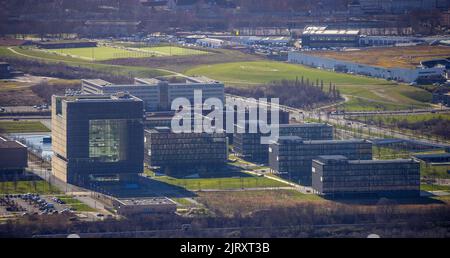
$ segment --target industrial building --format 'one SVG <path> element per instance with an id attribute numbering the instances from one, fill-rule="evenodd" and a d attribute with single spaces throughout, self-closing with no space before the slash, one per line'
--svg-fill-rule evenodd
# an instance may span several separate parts
<path id="1" fill-rule="evenodd" d="M 182 173 L 193 172 L 197 173 L 200 172 L 216 171 L 223 167 L 226 163 L 228 158 L 227 139 L 225 133 L 175 133 L 168 127 L 157 127 L 153 129 L 145 130 L 144 134 L 145 158 L 145 162 L 151 167 L 159 168 L 163 172 L 168 174 L 182 172 Z"/>
<path id="2" fill-rule="evenodd" d="M 77 185 L 89 186 L 90 183 L 107 180 L 132 181 L 143 169 L 144 156 L 143 151 L 144 147 L 143 126 L 143 101 L 128 94 L 119 93 L 114 95 L 85 95 L 63 96 L 52 96 L 52 171 L 55 176 L 65 182 Z"/>
<path id="3" fill-rule="evenodd" d="M 319 156 L 312 161 L 312 187 L 316 193 L 333 197 L 353 195 L 385 196 L 402 197 L 420 197 L 420 167 L 419 162 L 409 159 L 381 160 L 351 160 L 344 156 L 340 155 L 330 156 Z"/>
<path id="4" fill-rule="evenodd" d="M 297 136 L 280 136 L 277 141 L 269 145 L 269 165 L 272 173 L 276 173 L 305 185 L 311 185 L 311 171 L 312 159 L 322 155 L 344 155 L 351 159 L 360 160 L 367 160 L 372 159 L 372 144 L 365 140 L 312 140 L 306 141 Z"/>
<path id="5" fill-rule="evenodd" d="M 251 121 L 246 123 L 245 133 L 239 133 L 238 130 L 239 125 L 235 125 L 235 128 L 233 136 L 234 151 L 240 156 L 250 160 L 262 162 L 267 162 L 268 160 L 269 150 L 267 144 L 261 144 L 261 137 L 266 136 L 265 134 L 259 133 L 249 133 L 248 129 L 249 127 L 249 123 L 256 123 L 256 121 Z M 331 125 L 320 123 L 285 124 L 279 123 L 279 136 L 297 136 L 305 140 L 329 140 L 333 139 L 333 128 Z"/>
<path id="6" fill-rule="evenodd" d="M 156 197 L 152 198 L 138 198 L 116 199 L 113 202 L 113 207 L 119 215 L 126 216 L 140 215 L 151 214 L 174 214 L 176 211 L 176 203 L 170 199 L 165 197 Z"/>
<path id="7" fill-rule="evenodd" d="M 343 47 L 355 47 L 359 46 L 360 30 L 340 29 L 330 29 L 325 26 L 306 26 L 301 35 L 302 45 L 303 48 L 320 48 Z"/>
<path id="8" fill-rule="evenodd" d="M 7 175 L 13 175 L 22 174 L 27 166 L 28 158 L 27 148 L 28 147 L 17 141 L 11 140 L 5 139 L 7 138 L 0 137 L 0 177 Z"/>
<path id="9" fill-rule="evenodd" d="M 196 41 L 197 44 L 203 47 L 214 48 L 220 48 L 224 46 L 225 45 L 225 41 L 220 39 L 208 38 L 201 38 Z"/>
<path id="10" fill-rule="evenodd" d="M 194 103 L 194 90 L 202 90 L 202 101 L 208 98 L 217 98 L 224 103 L 224 84 L 214 80 L 204 77 L 186 77 L 183 82 L 176 82 L 174 83 L 160 79 L 153 78 L 149 79 L 143 78 L 135 78 L 134 84 L 130 84 L 116 85 L 100 79 L 82 79 L 82 94 L 113 94 L 119 92 L 127 92 L 136 97 L 144 101 L 144 106 L 146 111 L 166 111 L 171 110 L 171 104 L 174 99 L 181 97 L 186 98 L 192 103 Z"/>
<path id="11" fill-rule="evenodd" d="M 309 54 L 305 51 L 290 51 L 288 54 L 288 62 L 310 66 L 317 68 L 350 73 L 384 79 L 410 83 L 412 82 L 427 81 L 440 81 L 444 78 L 443 76 L 445 69 L 445 67 L 436 66 L 431 68 L 423 66 L 412 69 L 408 68 L 394 67 L 389 68 L 363 64 L 356 62 L 352 62 L 317 56 Z"/>

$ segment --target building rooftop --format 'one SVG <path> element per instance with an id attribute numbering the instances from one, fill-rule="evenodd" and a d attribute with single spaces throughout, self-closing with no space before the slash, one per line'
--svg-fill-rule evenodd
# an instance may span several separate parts
<path id="1" fill-rule="evenodd" d="M 328 29 L 327 27 L 323 26 L 307 26 L 303 31 L 303 35 L 359 35 L 359 30 L 343 29 Z"/>
<path id="2" fill-rule="evenodd" d="M 27 146 L 17 141 L 13 140 L 9 140 L 5 138 L 1 137 L 0 138 L 0 149 L 17 148 L 26 148 Z"/>
<path id="3" fill-rule="evenodd" d="M 82 79 L 82 82 L 85 82 L 93 85 L 100 86 L 106 86 L 111 85 L 113 84 L 109 82 L 101 79 Z"/>
<path id="4" fill-rule="evenodd" d="M 298 124 L 280 124 L 279 127 L 282 128 L 288 128 L 305 127 L 325 127 L 323 126 L 331 127 L 331 125 L 324 123 L 300 123 Z"/>
<path id="5" fill-rule="evenodd" d="M 416 158 L 421 159 L 438 158 L 450 158 L 450 153 L 440 153 L 436 154 L 419 154 L 413 156 Z"/>
<path id="6" fill-rule="evenodd" d="M 188 84 L 212 84 L 210 85 L 220 84 L 220 82 L 209 78 L 204 76 L 193 77 L 189 77 L 181 77 L 185 80 L 182 82 L 172 82 L 161 79 L 155 78 L 135 78 L 133 84 L 116 84 L 100 79 L 82 79 L 82 82 L 99 87 L 122 87 L 127 86 L 131 87 L 136 86 L 155 86 L 161 83 L 167 83 L 170 85 L 176 85 L 180 86 Z"/>
<path id="7" fill-rule="evenodd" d="M 412 159 L 390 159 L 388 160 L 349 160 L 348 162 L 351 164 L 380 164 L 397 163 L 405 163 L 416 162 Z"/>
<path id="8" fill-rule="evenodd" d="M 321 164 L 343 163 L 350 164 L 382 164 L 403 163 L 407 163 L 416 162 L 412 159 L 400 159 L 378 160 L 350 160 L 346 157 L 342 155 L 322 155 L 312 160 Z"/>
<path id="9" fill-rule="evenodd" d="M 142 101 L 142 100 L 133 96 L 126 92 L 118 92 L 118 93 L 110 95 L 97 94 L 81 95 L 58 96 L 57 97 L 62 99 L 63 101 L 70 102 L 98 102 L 119 101 L 138 101 L 136 102 Z"/>
<path id="10" fill-rule="evenodd" d="M 135 198 L 117 199 L 118 203 L 119 202 L 123 205 L 131 206 L 140 205 L 152 205 L 171 204 L 175 204 L 171 199 L 164 197 L 154 197 L 152 198 Z"/>
<path id="11" fill-rule="evenodd" d="M 302 138 L 298 136 L 280 136 L 277 142 L 278 144 L 282 142 L 286 143 L 287 142 L 296 142 L 304 144 L 329 144 L 338 143 L 342 144 L 349 143 L 369 143 L 367 140 L 361 139 L 338 140 L 302 140 Z"/>

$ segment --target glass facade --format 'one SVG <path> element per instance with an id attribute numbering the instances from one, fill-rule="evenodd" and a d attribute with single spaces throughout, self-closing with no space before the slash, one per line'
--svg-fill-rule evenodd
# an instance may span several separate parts
<path id="1" fill-rule="evenodd" d="M 127 138 L 127 120 L 123 119 L 105 119 L 101 120 L 89 120 L 89 158 L 96 161 L 105 162 L 116 162 L 126 160 L 127 158 L 128 139 Z"/>

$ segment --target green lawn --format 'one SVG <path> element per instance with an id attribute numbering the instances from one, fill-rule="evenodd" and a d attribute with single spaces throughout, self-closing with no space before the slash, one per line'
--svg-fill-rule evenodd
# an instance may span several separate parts
<path id="1" fill-rule="evenodd" d="M 418 108 L 428 107 L 430 105 L 423 100 L 429 100 L 431 94 L 424 90 L 419 88 L 375 78 L 339 73 L 306 67 L 301 65 L 270 61 L 255 61 L 251 62 L 239 62 L 197 66 L 184 72 L 189 75 L 204 75 L 224 82 L 227 86 L 244 87 L 266 83 L 276 80 L 286 79 L 293 80 L 303 77 L 305 81 L 308 80 L 315 83 L 317 79 L 322 80 L 327 87 L 330 82 L 335 83 L 340 92 L 346 95 L 352 100 L 342 106 L 347 110 L 365 110 L 384 109 L 388 110 L 401 109 L 413 107 Z"/>
<path id="2" fill-rule="evenodd" d="M 82 67 L 116 75 L 119 75 L 133 77 L 152 77 L 168 75 L 171 73 L 153 68 L 137 66 L 129 66 L 117 65 L 98 63 L 88 60 L 65 56 L 50 52 L 46 52 L 27 47 L 12 47 L 12 50 L 18 52 L 15 53 L 5 47 L 0 47 L 0 57 L 18 58 L 27 59 L 56 63 L 63 62 L 70 66 Z"/>
<path id="3" fill-rule="evenodd" d="M 156 176 L 151 172 L 146 172 L 146 174 L 152 176 L 152 179 L 185 188 L 185 189 L 190 190 L 215 189 L 219 189 L 223 190 L 228 189 L 254 188 L 259 187 L 284 187 L 289 186 L 283 183 L 264 177 L 259 177 L 244 173 L 243 172 L 242 177 L 229 177 L 207 178 L 194 178 L 192 179 L 176 178 L 168 176 Z"/>
<path id="4" fill-rule="evenodd" d="M 208 52 L 195 49 L 185 48 L 173 46 L 160 46 L 156 47 L 149 47 L 139 48 L 143 50 L 149 51 L 159 56 L 176 56 L 195 55 L 208 54 Z"/>
<path id="5" fill-rule="evenodd" d="M 450 186 L 446 185 L 435 185 L 423 184 L 420 186 L 421 190 L 426 191 L 450 191 Z"/>
<path id="6" fill-rule="evenodd" d="M 40 132 L 50 132 L 50 130 L 40 122 L 38 121 L 0 121 L 0 132 L 11 133 L 21 133 Z"/>
<path id="7" fill-rule="evenodd" d="M 96 210 L 92 208 L 86 204 L 70 196 L 63 195 L 61 196 L 56 196 L 60 199 L 66 203 L 66 204 L 80 212 L 87 211 L 87 212 L 91 211 L 95 211 Z"/>
<path id="8" fill-rule="evenodd" d="M 171 46 L 148 47 L 138 48 L 123 48 L 107 46 L 97 46 L 99 47 L 76 48 L 67 48 L 47 50 L 41 50 L 39 51 L 54 53 L 66 57 L 86 60 L 91 61 L 102 61 L 123 58 L 137 58 L 159 56 L 177 56 L 192 55 L 207 54 L 207 52 L 193 49 Z"/>
<path id="9" fill-rule="evenodd" d="M 105 46 L 100 46 L 98 47 L 74 48 L 67 48 L 47 50 L 46 51 L 52 52 L 60 55 L 83 59 L 83 60 L 96 61 L 101 61 L 114 59 L 121 58 L 128 58 L 149 57 L 153 54 L 142 52 L 132 51 L 124 49 Z"/>
<path id="10" fill-rule="evenodd" d="M 33 182 L 34 181 L 18 181 L 16 187 L 14 182 L 12 181 L 0 182 L 0 193 L 3 194 L 19 194 L 27 193 L 50 194 L 57 194 L 61 192 L 55 187 L 54 186 L 50 186 L 48 182 L 41 180 Z"/>
<path id="11" fill-rule="evenodd" d="M 447 172 L 450 171 L 450 165 L 430 165 L 426 166 L 425 164 L 421 163 L 421 176 L 426 176 L 436 178 L 443 178 L 450 179 L 450 174 Z"/>
<path id="12" fill-rule="evenodd" d="M 450 113 L 435 113 L 433 114 L 424 114 L 402 115 L 380 115 L 362 116 L 358 116 L 353 118 L 356 120 L 362 121 L 364 122 L 369 121 L 373 121 L 376 123 L 381 120 L 384 124 L 394 124 L 399 121 L 405 120 L 410 123 L 427 121 L 433 119 L 450 120 Z"/>

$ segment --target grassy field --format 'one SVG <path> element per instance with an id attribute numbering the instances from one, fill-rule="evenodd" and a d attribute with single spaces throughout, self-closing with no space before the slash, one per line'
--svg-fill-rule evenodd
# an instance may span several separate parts
<path id="1" fill-rule="evenodd" d="M 279 207 L 294 207 L 299 204 L 310 202 L 326 202 L 324 199 L 316 195 L 310 194 L 303 194 L 294 190 L 268 190 L 266 191 L 252 191 L 230 192 L 225 195 L 219 192 L 199 192 L 197 200 L 204 205 L 215 212 L 219 212 L 227 216 L 232 216 L 236 214 L 239 214 L 243 216 L 247 215 L 255 211 Z"/>
<path id="2" fill-rule="evenodd" d="M 450 54 L 450 47 L 444 46 L 427 46 L 388 47 L 386 48 L 372 48 L 354 51 L 318 51 L 310 52 L 310 54 L 330 58 L 361 63 L 371 65 L 385 67 L 394 67 L 413 68 L 419 65 L 421 61 L 442 58 L 447 58 Z"/>
<path id="3" fill-rule="evenodd" d="M 255 176 L 245 173 L 236 173 L 239 177 L 235 176 L 231 177 L 223 177 L 199 178 L 178 178 L 167 176 L 154 176 L 153 172 L 146 171 L 146 174 L 152 177 L 152 179 L 167 183 L 173 185 L 177 186 L 182 187 L 188 190 L 216 189 L 223 190 L 234 189 L 268 187 L 285 187 L 289 185 L 267 178 Z"/>
<path id="4" fill-rule="evenodd" d="M 142 48 L 122 48 L 107 46 L 97 46 L 99 47 L 75 48 L 64 48 L 60 49 L 44 50 L 46 51 L 67 57 L 75 58 L 92 61 L 102 61 L 123 58 L 139 58 L 161 56 L 175 56 L 194 55 L 207 54 L 207 52 L 193 49 L 171 46 L 144 47 Z"/>
<path id="5" fill-rule="evenodd" d="M 420 186 L 421 190 L 426 191 L 443 191 L 450 192 L 450 186 L 446 185 L 447 186 L 441 185 L 435 185 L 423 184 Z"/>
<path id="6" fill-rule="evenodd" d="M 0 47 L 0 57 L 21 58 L 47 62 L 57 63 L 62 62 L 70 66 L 76 66 L 95 70 L 115 75 L 119 75 L 133 77 L 152 77 L 168 75 L 171 74 L 166 71 L 162 71 L 155 68 L 150 68 L 146 66 L 129 66 L 109 64 L 99 63 L 88 60 L 85 60 L 68 56 L 65 56 L 54 53 L 35 50 L 36 49 L 25 47 L 12 47 L 11 49 L 4 47 Z"/>
<path id="7" fill-rule="evenodd" d="M 59 196 L 56 196 L 63 201 L 72 208 L 76 209 L 76 211 L 85 212 L 95 211 L 96 210 L 92 208 L 86 204 L 70 196 L 63 195 Z"/>
<path id="8" fill-rule="evenodd" d="M 402 115 L 382 115 L 362 116 L 358 116 L 353 118 L 356 120 L 365 122 L 368 121 L 375 121 L 376 124 L 380 119 L 383 123 L 388 124 L 392 124 L 392 125 L 399 121 L 405 120 L 410 123 L 427 121 L 433 119 L 450 120 L 450 113 L 435 113 L 433 114 L 424 114 Z"/>
<path id="9" fill-rule="evenodd" d="M 421 164 L 421 176 L 424 176 L 436 178 L 443 178 L 450 179 L 450 174 L 447 172 L 450 171 L 450 165 L 430 165 L 426 166 L 423 164 Z"/>
<path id="10" fill-rule="evenodd" d="M 13 181 L 0 182 L 0 193 L 3 194 L 18 194 L 27 193 L 50 194 L 57 194 L 61 192 L 55 187 L 54 186 L 50 186 L 48 182 L 41 180 L 39 181 L 35 181 L 35 183 L 32 182 L 34 181 L 18 181 L 16 187 Z"/>
<path id="11" fill-rule="evenodd" d="M 208 54 L 208 52 L 195 49 L 185 48 L 173 46 L 158 46 L 156 47 L 148 47 L 140 48 L 140 49 L 148 51 L 160 56 L 180 56 L 197 55 Z"/>
<path id="12" fill-rule="evenodd" d="M 293 80 L 303 77 L 305 79 L 315 83 L 317 79 L 323 80 L 326 87 L 330 82 L 335 83 L 340 92 L 350 98 L 350 101 L 342 106 L 347 110 L 392 110 L 410 108 L 424 108 L 430 105 L 423 100 L 429 99 L 431 95 L 426 91 L 422 89 L 384 80 L 360 76 L 338 73 L 317 69 L 307 67 L 300 65 L 269 61 L 255 61 L 253 62 L 239 62 L 199 66 L 186 70 L 185 74 L 192 75 L 204 75 L 225 82 L 227 86 L 244 87 L 266 83 L 276 80 L 288 79 Z"/>
<path id="13" fill-rule="evenodd" d="M 95 61 L 112 60 L 110 59 L 133 57 L 148 57 L 152 55 L 151 53 L 139 52 L 123 49 L 105 46 L 101 46 L 97 47 L 75 48 L 67 48 L 47 50 L 50 52 L 55 53 L 59 55 L 82 59 L 84 60 Z"/>
<path id="14" fill-rule="evenodd" d="M 0 132 L 11 133 L 21 133 L 40 132 L 50 132 L 50 130 L 40 122 L 38 121 L 0 121 Z"/>

